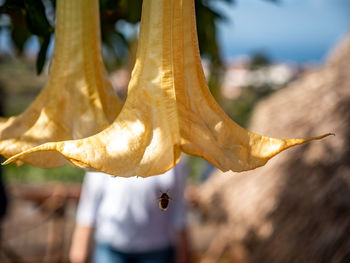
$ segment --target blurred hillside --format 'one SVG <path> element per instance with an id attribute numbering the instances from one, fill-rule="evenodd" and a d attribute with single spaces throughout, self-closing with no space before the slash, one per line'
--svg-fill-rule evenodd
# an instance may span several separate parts
<path id="1" fill-rule="evenodd" d="M 35 66 L 34 62 L 30 60 L 19 59 L 15 59 L 8 57 L 4 56 L 0 58 L 0 87 L 5 98 L 3 98 L 4 102 L 5 116 L 16 115 L 22 112 L 30 103 L 33 99 L 39 92 L 46 82 L 48 77 L 43 74 L 40 76 L 36 76 L 32 73 L 35 71 Z"/>
<path id="2" fill-rule="evenodd" d="M 350 35 L 337 47 L 324 67 L 308 71 L 299 79 L 284 89 L 275 93 L 257 105 L 251 120 L 250 130 L 265 135 L 284 138 L 313 136 L 333 131 L 337 136 L 290 149 L 274 158 L 264 167 L 248 172 L 238 174 L 215 171 L 214 175 L 201 186 L 195 199 L 206 223 L 199 224 L 198 229 L 202 229 L 206 226 L 215 226 L 215 230 L 211 234 L 208 243 L 202 245 L 206 251 L 203 262 L 282 263 L 346 263 L 350 261 L 350 144 Z"/>

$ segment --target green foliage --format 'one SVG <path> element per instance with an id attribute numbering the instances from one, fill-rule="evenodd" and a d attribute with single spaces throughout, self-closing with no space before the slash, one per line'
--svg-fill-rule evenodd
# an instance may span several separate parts
<path id="1" fill-rule="evenodd" d="M 70 166 L 66 166 L 58 168 L 44 169 L 32 166 L 26 164 L 16 167 L 13 163 L 8 165 L 0 167 L 3 171 L 3 178 L 6 183 L 18 183 L 16 182 L 25 183 L 41 183 L 58 181 L 75 182 L 82 182 L 85 172 L 81 169 Z M 0 156 L 0 160 L 2 163 L 5 159 Z"/>
<path id="2" fill-rule="evenodd" d="M 39 76 L 35 76 L 33 73 L 35 66 L 32 62 L 29 62 L 22 59 L 4 59 L 0 61 L 0 90 L 2 90 L 1 98 L 0 100 L 3 105 L 4 109 L 2 115 L 7 117 L 20 114 L 24 111 L 34 99 L 40 91 L 45 85 L 47 81 L 47 76 L 43 74 Z"/>
<path id="3" fill-rule="evenodd" d="M 48 47 L 50 42 L 51 35 L 53 32 L 53 28 L 49 23 L 45 11 L 45 7 L 42 1 L 34 0 L 7 0 L 1 8 L 0 10 L 0 14 L 4 13 L 10 16 L 13 28 L 11 32 L 11 36 L 16 47 L 21 54 L 25 43 L 31 35 L 35 35 L 39 38 L 40 44 L 40 50 L 38 54 L 36 64 L 37 74 L 41 73 L 46 60 L 46 56 Z"/>
<path id="4" fill-rule="evenodd" d="M 257 86 L 259 87 L 251 86 L 247 86 L 242 89 L 242 94 L 237 98 L 233 100 L 223 100 L 223 106 L 228 115 L 240 125 L 243 127 L 247 128 L 252 113 L 254 108 L 258 101 L 265 97 L 269 95 L 274 91 L 271 86 L 267 85 L 262 86 Z"/>
<path id="5" fill-rule="evenodd" d="M 252 70 L 256 70 L 262 67 L 263 67 L 267 66 L 271 64 L 271 61 L 269 57 L 263 52 L 259 51 L 252 55 L 251 60 L 250 69 Z"/>
<path id="6" fill-rule="evenodd" d="M 24 165 L 17 167 L 12 164 L 2 167 L 4 174 L 4 180 L 8 183 L 14 183 L 18 182 L 25 183 L 39 183 L 56 181 L 77 182 L 82 182 L 85 173 L 83 170 L 69 166 L 59 167 L 61 168 L 43 169 L 39 168 L 24 164 Z"/>

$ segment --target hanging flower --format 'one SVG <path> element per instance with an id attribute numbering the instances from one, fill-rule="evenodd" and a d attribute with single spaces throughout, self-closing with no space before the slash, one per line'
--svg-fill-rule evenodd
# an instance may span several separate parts
<path id="1" fill-rule="evenodd" d="M 35 146 L 48 142 L 83 138 L 98 133 L 109 125 L 115 118 L 122 106 L 112 87 L 103 64 L 101 46 L 98 0 L 57 0 L 57 16 L 54 52 L 51 64 L 51 69 L 48 83 L 28 109 L 22 115 L 0 120 L 0 153 L 6 157 L 12 156 Z M 49 153 L 38 153 L 34 156 L 23 156 L 19 161 L 42 167 L 56 167 L 69 163 L 54 151 Z"/>
<path id="2" fill-rule="evenodd" d="M 79 167 L 96 169 L 117 176 L 140 176 L 145 177 L 162 173 L 172 168 L 177 162 L 182 152 L 203 157 L 223 171 L 244 171 L 264 165 L 270 158 L 289 147 L 329 135 L 306 139 L 276 139 L 254 134 L 242 128 L 229 118 L 218 105 L 211 95 L 206 83 L 201 64 L 199 52 L 195 20 L 195 12 L 193 0 L 144 0 L 143 5 L 139 44 L 136 62 L 129 85 L 128 97 L 122 111 L 112 125 L 98 134 L 84 139 L 45 144 L 26 151 L 9 159 L 6 163 L 24 158 L 42 151 L 57 151 L 68 160 Z"/>

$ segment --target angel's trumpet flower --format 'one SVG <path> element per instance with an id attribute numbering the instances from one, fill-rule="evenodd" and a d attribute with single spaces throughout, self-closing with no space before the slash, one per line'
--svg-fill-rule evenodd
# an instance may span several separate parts
<path id="1" fill-rule="evenodd" d="M 161 173 L 173 167 L 179 159 L 181 152 L 202 156 L 221 170 L 245 171 L 264 165 L 269 159 L 283 150 L 295 145 L 327 136 L 305 139 L 276 139 L 254 134 L 240 127 L 225 114 L 212 97 L 208 89 L 202 69 L 198 46 L 195 19 L 195 12 L 193 0 L 144 0 L 143 5 L 139 45 L 136 62 L 130 82 L 127 100 L 120 114 L 110 127 L 98 134 L 84 139 L 45 144 L 10 158 L 6 163 L 23 158 L 41 151 L 57 151 L 74 164 L 81 167 L 90 167 L 117 176 L 140 176 L 145 177 Z"/>
<path id="2" fill-rule="evenodd" d="M 98 0 L 58 0 L 57 5 L 55 42 L 49 80 L 46 86 L 25 112 L 18 116 L 0 121 L 0 153 L 6 157 L 12 156 L 23 151 L 46 142 L 58 141 L 83 138 L 98 133 L 109 125 L 116 117 L 120 110 L 122 105 L 115 93 L 109 80 L 103 64 L 102 57 Z M 52 167 L 61 166 L 68 162 L 57 153 L 38 153 L 34 156 L 23 156 L 20 161 L 43 167 Z"/>

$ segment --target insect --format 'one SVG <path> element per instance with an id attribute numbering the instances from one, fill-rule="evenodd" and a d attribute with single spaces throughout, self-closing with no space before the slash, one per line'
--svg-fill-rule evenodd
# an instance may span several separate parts
<path id="1" fill-rule="evenodd" d="M 167 194 L 167 191 L 166 193 L 162 193 L 160 197 L 158 198 L 159 202 L 159 208 L 163 210 L 164 211 L 166 211 L 167 210 L 169 205 L 169 201 L 173 199 Z"/>

